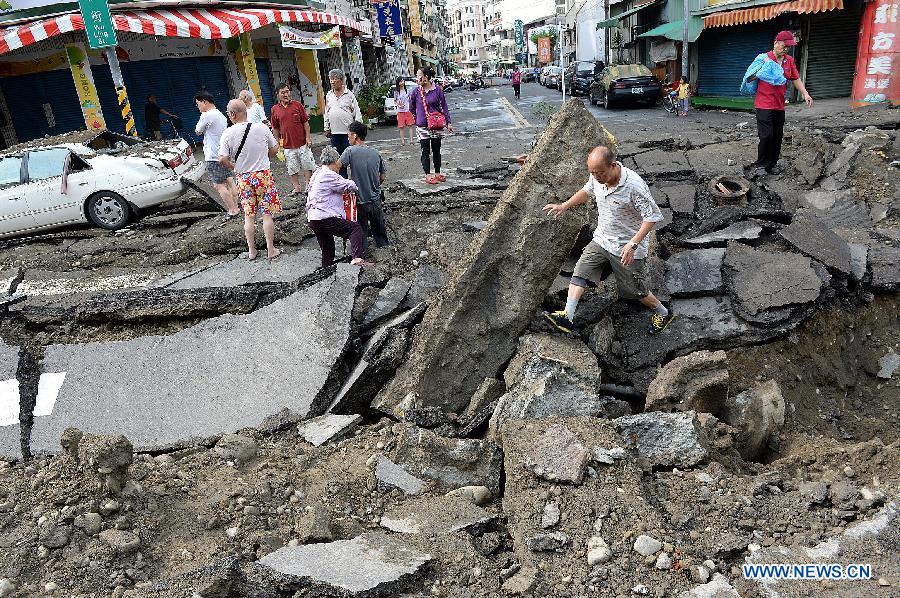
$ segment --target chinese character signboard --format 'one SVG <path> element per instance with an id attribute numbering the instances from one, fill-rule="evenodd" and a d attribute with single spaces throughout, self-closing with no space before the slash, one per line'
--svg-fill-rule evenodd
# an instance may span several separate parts
<path id="1" fill-rule="evenodd" d="M 410 32 L 410 36 L 422 37 L 422 29 L 420 11 L 418 0 L 409 0 L 408 5 L 408 17 Z"/>
<path id="2" fill-rule="evenodd" d="M 89 46 L 94 49 L 116 46 L 117 42 L 115 29 L 108 5 L 106 0 L 79 0 L 79 5 L 83 19 Z"/>
<path id="3" fill-rule="evenodd" d="M 538 37 L 538 56 L 540 64 L 547 64 L 551 62 L 551 58 L 550 37 Z"/>
<path id="4" fill-rule="evenodd" d="M 860 33 L 855 76 L 852 93 L 851 105 L 856 106 L 888 102 L 894 105 L 900 105 L 900 38 L 900 0 L 875 0 L 866 4 Z"/>
<path id="5" fill-rule="evenodd" d="M 376 10 L 379 28 L 380 37 L 395 37 L 402 36 L 403 31 L 398 0 L 373 0 L 373 4 Z"/>
<path id="6" fill-rule="evenodd" d="M 515 50 L 517 54 L 524 52 L 523 21 L 518 19 L 514 21 L 514 30 Z"/>

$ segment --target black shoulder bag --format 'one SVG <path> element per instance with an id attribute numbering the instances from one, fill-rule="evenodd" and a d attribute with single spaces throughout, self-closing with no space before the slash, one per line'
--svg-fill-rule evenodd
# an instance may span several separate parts
<path id="1" fill-rule="evenodd" d="M 243 136 L 239 145 L 236 153 L 232 162 L 236 165 L 237 160 L 244 146 L 250 130 L 253 123 L 248 123 L 248 125 L 245 129 Z"/>

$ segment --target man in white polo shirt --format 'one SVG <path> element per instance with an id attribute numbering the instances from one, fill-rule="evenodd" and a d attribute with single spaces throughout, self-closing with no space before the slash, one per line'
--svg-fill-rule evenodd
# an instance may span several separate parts
<path id="1" fill-rule="evenodd" d="M 568 333 L 575 329 L 572 323 L 578 303 L 590 282 L 599 283 L 612 272 L 616 278 L 619 298 L 634 299 L 653 311 L 649 331 L 652 335 L 661 333 L 675 317 L 671 308 L 664 305 L 650 292 L 645 271 L 645 259 L 648 253 L 647 236 L 657 222 L 663 220 L 663 215 L 654 201 L 647 185 L 635 172 L 623 166 L 608 148 L 601 146 L 592 150 L 587 161 L 590 178 L 583 188 L 562 204 L 548 204 L 542 210 L 556 218 L 571 208 L 595 199 L 598 209 L 598 224 L 591 241 L 585 248 L 575 268 L 570 282 L 565 310 L 543 314 L 558 329 Z"/>

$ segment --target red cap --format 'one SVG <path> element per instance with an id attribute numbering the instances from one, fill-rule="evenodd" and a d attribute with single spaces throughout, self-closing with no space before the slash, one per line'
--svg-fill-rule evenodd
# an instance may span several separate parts
<path id="1" fill-rule="evenodd" d="M 778 33 L 775 38 L 775 41 L 780 41 L 784 42 L 786 46 L 796 46 L 797 44 L 792 33 L 789 31 L 785 30 Z"/>

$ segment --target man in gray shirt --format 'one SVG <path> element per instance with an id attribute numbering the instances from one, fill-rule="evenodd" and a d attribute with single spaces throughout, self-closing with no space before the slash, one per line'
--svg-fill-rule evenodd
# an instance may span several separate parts
<path id="1" fill-rule="evenodd" d="M 357 219 L 363 231 L 364 252 L 368 245 L 368 237 L 371 229 L 377 248 L 383 247 L 389 244 L 386 229 L 381 199 L 382 192 L 381 186 L 385 179 L 385 167 L 384 162 L 378 151 L 365 144 L 368 129 L 361 122 L 355 121 L 348 126 L 348 138 L 350 145 L 342 152 L 340 160 L 342 164 L 350 169 L 350 177 L 356 184 L 359 189 L 357 196 Z"/>
<path id="2" fill-rule="evenodd" d="M 590 178 L 583 188 L 562 204 L 548 204 L 542 210 L 556 218 L 569 209 L 594 199 L 598 208 L 598 224 L 591 241 L 585 248 L 575 268 L 570 282 L 565 310 L 543 314 L 555 327 L 570 334 L 574 329 L 572 322 L 579 301 L 590 282 L 599 283 L 612 272 L 616 279 L 619 297 L 637 300 L 652 311 L 649 333 L 660 334 L 676 316 L 670 306 L 665 306 L 649 290 L 645 268 L 648 246 L 647 236 L 657 222 L 663 220 L 663 215 L 654 201 L 647 185 L 636 173 L 617 162 L 611 150 L 602 146 L 593 149 L 587 161 Z"/>

